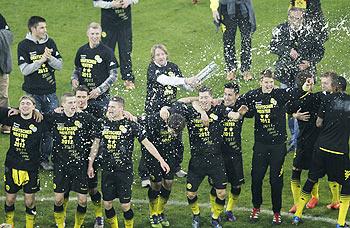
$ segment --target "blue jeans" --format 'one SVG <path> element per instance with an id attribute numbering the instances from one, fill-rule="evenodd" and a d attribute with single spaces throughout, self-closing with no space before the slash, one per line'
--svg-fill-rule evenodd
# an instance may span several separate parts
<path id="1" fill-rule="evenodd" d="M 36 103 L 36 109 L 38 109 L 41 113 L 46 114 L 52 112 L 53 112 L 54 109 L 58 107 L 58 99 L 55 93 L 44 95 L 37 95 L 26 93 L 31 96 L 35 99 Z M 49 132 L 45 132 L 42 139 L 41 148 L 41 161 L 46 162 L 48 162 L 52 151 L 52 135 L 50 131 Z"/>

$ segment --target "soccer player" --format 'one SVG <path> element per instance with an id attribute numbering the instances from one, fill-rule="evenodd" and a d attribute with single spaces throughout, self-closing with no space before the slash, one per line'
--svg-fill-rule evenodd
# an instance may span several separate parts
<path id="1" fill-rule="evenodd" d="M 236 220 L 236 218 L 233 213 L 233 208 L 237 203 L 241 190 L 241 186 L 244 182 L 243 163 L 242 157 L 241 140 L 241 134 L 243 119 L 233 120 L 227 117 L 222 120 L 221 124 L 223 127 L 223 142 L 221 145 L 221 150 L 224 162 L 227 177 L 228 181 L 231 185 L 230 191 L 228 195 L 228 202 L 225 211 L 226 219 L 232 222 Z M 239 94 L 239 85 L 233 82 L 225 84 L 224 89 L 223 103 L 219 104 L 226 112 L 241 112 L 240 107 L 241 107 L 238 100 Z M 216 191 L 213 186 L 210 192 L 210 202 L 212 206 L 212 213 L 214 208 L 216 196 Z M 203 120 L 207 120 L 210 118 L 204 113 L 202 113 Z M 200 107 L 195 107 L 197 111 L 200 111 Z M 212 185 L 211 181 L 208 182 Z"/>
<path id="2" fill-rule="evenodd" d="M 289 211 L 291 213 L 295 213 L 296 209 L 296 205 L 299 199 L 301 190 L 300 183 L 301 170 L 308 170 L 310 167 L 318 137 L 319 131 L 320 129 L 315 126 L 318 111 L 324 97 L 328 94 L 335 92 L 336 88 L 335 83 L 337 79 L 337 75 L 331 72 L 327 72 L 321 75 L 321 84 L 322 92 L 313 93 L 307 92 L 301 94 L 300 98 L 291 104 L 290 111 L 294 112 L 293 116 L 297 117 L 300 128 L 300 135 L 298 139 L 298 144 L 302 148 L 297 148 L 293 163 L 291 186 L 293 196 L 294 204 Z M 331 203 L 327 205 L 328 209 L 339 209 L 339 184 L 333 180 L 329 179 L 329 187 L 332 194 L 332 199 Z M 312 209 L 318 204 L 319 198 L 318 190 L 319 186 L 317 181 L 314 185 L 311 193 L 312 197 L 306 205 L 307 208 Z M 301 90 L 301 84 L 308 78 L 314 78 L 311 74 L 306 72 L 302 72 L 297 75 L 296 83 Z"/>
<path id="3" fill-rule="evenodd" d="M 228 196 L 228 202 L 225 211 L 226 219 L 231 222 L 237 220 L 233 213 L 234 206 L 236 205 L 241 191 L 241 186 L 244 182 L 243 164 L 241 142 L 241 135 L 243 120 L 241 117 L 238 121 L 227 118 L 222 120 L 223 130 L 223 142 L 221 146 L 221 149 L 225 166 L 228 182 L 231 186 Z M 238 101 L 239 93 L 239 87 L 237 83 L 231 82 L 224 85 L 224 91 L 223 104 L 220 105 L 227 111 L 239 112 L 240 105 Z"/>
<path id="4" fill-rule="evenodd" d="M 58 100 L 56 94 L 56 89 L 55 70 L 62 70 L 63 63 L 62 58 L 53 39 L 48 36 L 46 26 L 46 20 L 39 16 L 32 16 L 28 21 L 28 25 L 29 33 L 27 33 L 26 38 L 18 44 L 18 64 L 21 72 L 24 76 L 24 81 L 22 88 L 26 93 L 34 98 L 36 102 L 36 109 L 45 114 L 52 112 L 58 105 Z M 49 163 L 49 158 L 51 151 L 52 138 L 50 134 L 44 134 L 43 143 L 41 147 L 42 153 L 42 159 L 41 166 L 46 170 L 52 170 L 52 167 Z"/>
<path id="5" fill-rule="evenodd" d="M 291 182 L 291 188 L 293 196 L 294 204 L 289 211 L 291 213 L 295 213 L 296 209 L 296 205 L 300 195 L 300 182 L 302 170 L 308 170 L 310 165 L 314 150 L 314 147 L 318 137 L 319 130 L 316 126 L 316 119 L 318 110 L 323 96 L 322 93 L 311 93 L 308 91 L 303 91 L 302 86 L 308 79 L 312 91 L 313 87 L 313 82 L 314 78 L 312 74 L 308 72 L 300 72 L 296 78 L 296 84 L 299 91 L 300 92 L 299 99 L 292 102 L 288 103 L 288 111 L 292 113 L 294 117 L 298 120 L 298 124 L 300 131 L 297 141 L 297 149 L 294 155 Z M 314 198 L 318 200 L 318 185 L 315 185 L 313 190 Z M 314 202 L 310 202 L 311 205 Z"/>
<path id="6" fill-rule="evenodd" d="M 123 98 L 119 97 L 113 97 L 109 103 L 106 115 L 94 140 L 89 157 L 88 175 L 91 179 L 94 175 L 93 163 L 98 152 L 100 141 L 103 148 L 102 159 L 102 191 L 106 217 L 106 221 L 114 228 L 118 227 L 118 220 L 113 205 L 113 200 L 118 197 L 121 204 L 121 208 L 124 214 L 124 223 L 126 228 L 133 228 L 133 222 L 134 213 L 131 207 L 131 188 L 133 181 L 133 164 L 132 155 L 134 144 L 134 139 L 137 138 L 146 148 L 160 163 L 162 170 L 167 174 L 170 170 L 169 166 L 160 155 L 152 143 L 147 139 L 145 130 L 137 123 L 125 118 L 123 113 L 125 103 Z"/>
<path id="7" fill-rule="evenodd" d="M 179 153 L 183 153 L 182 130 L 186 125 L 184 117 L 176 113 L 170 115 L 167 121 L 164 121 L 160 116 L 160 112 L 141 117 L 139 123 L 143 125 L 148 133 L 147 137 L 150 141 L 157 149 L 166 162 L 170 165 L 170 172 L 165 173 L 159 163 L 154 157 L 147 154 L 145 158 L 147 167 L 150 173 L 151 181 L 150 189 L 148 187 L 148 192 L 151 227 L 166 227 L 171 226 L 164 213 L 164 209 L 170 195 L 176 169 L 179 165 L 178 162 Z"/>
<path id="8" fill-rule="evenodd" d="M 101 8 L 101 22 L 103 31 L 102 34 L 102 39 L 103 43 L 110 47 L 114 51 L 118 42 L 119 61 L 121 66 L 121 73 L 125 88 L 131 90 L 135 88 L 134 81 L 136 80 L 132 71 L 132 61 L 131 57 L 132 49 L 132 19 L 131 8 L 132 4 L 138 3 L 138 0 L 93 0 L 94 7 Z"/>
<path id="9" fill-rule="evenodd" d="M 89 104 L 95 108 L 93 109 L 102 110 L 104 114 L 108 105 L 110 88 L 117 78 L 117 70 L 118 64 L 116 59 L 112 50 L 101 42 L 101 37 L 102 27 L 97 23 L 93 22 L 89 24 L 87 31 L 88 43 L 79 48 L 76 54 L 75 61 L 75 68 L 71 77 L 71 81 L 73 88 L 77 88 L 80 85 L 85 85 L 89 90 Z"/>
<path id="10" fill-rule="evenodd" d="M 95 217 L 95 228 L 103 227 L 104 224 L 102 206 L 102 198 L 101 194 L 98 190 L 97 185 L 98 187 L 98 178 L 97 171 L 98 163 L 96 162 L 94 163 L 95 175 L 93 178 L 88 178 L 88 192 L 91 198 L 94 207 Z M 89 97 L 89 89 L 85 86 L 78 86 L 75 91 L 76 102 L 77 104 L 77 109 L 86 113 L 90 115 L 92 114 L 91 119 L 92 117 L 96 122 L 98 118 L 102 118 L 103 114 L 101 109 L 97 109 L 91 106 L 88 101 Z M 64 213 L 66 214 L 69 198 L 69 191 L 64 193 Z M 86 142 L 84 146 L 87 147 L 91 146 L 93 139 L 92 137 L 91 140 Z"/>
<path id="11" fill-rule="evenodd" d="M 14 217 L 16 197 L 19 190 L 23 189 L 24 195 L 24 201 L 26 208 L 26 214 L 25 219 L 27 228 L 34 228 L 36 212 L 35 193 L 40 190 L 39 177 L 38 178 L 40 159 L 40 146 L 42 137 L 44 130 L 44 126 L 43 122 L 38 122 L 32 117 L 35 109 L 35 99 L 29 96 L 23 96 L 20 98 L 19 109 L 19 115 L 15 115 L 7 117 L 7 109 L 1 109 L 1 113 L 6 113 L 1 116 L 1 122 L 11 127 L 10 146 L 6 154 L 4 179 L 6 195 L 5 207 L 4 205 L 6 223 L 14 226 Z"/>
<path id="12" fill-rule="evenodd" d="M 169 106 L 176 101 L 177 91 L 180 86 L 188 90 L 192 90 L 195 85 L 196 77 L 185 78 L 182 73 L 179 67 L 168 59 L 169 54 L 167 48 L 162 44 L 155 44 L 151 49 L 151 62 L 148 67 L 147 74 L 147 93 L 145 103 L 145 112 L 147 115 L 157 113 L 164 106 Z M 147 184 L 149 173 L 146 166 L 145 158 L 146 152 L 143 147 L 141 148 L 142 156 L 138 168 L 140 176 L 142 180 L 142 186 Z M 183 152 L 178 153 L 179 167 L 175 168 L 178 176 L 183 177 L 187 175 L 180 167 L 183 157 Z"/>
<path id="13" fill-rule="evenodd" d="M 209 118 L 209 125 L 205 126 L 200 118 L 204 113 L 200 113 L 190 106 L 185 105 L 181 102 L 176 103 L 171 107 L 171 112 L 179 113 L 186 118 L 191 151 L 191 156 L 188 168 L 187 185 L 186 184 L 188 202 L 191 207 L 193 216 L 192 221 L 192 227 L 196 228 L 200 226 L 200 208 L 199 208 L 197 192 L 199 187 L 205 176 L 208 176 L 212 181 L 216 191 L 216 196 L 211 222 L 213 227 L 221 227 L 218 219 L 224 208 L 226 193 L 226 180 L 225 169 L 220 148 L 222 141 L 222 127 L 220 123 L 225 114 L 225 110 L 218 107 L 212 107 L 212 94 L 210 89 L 206 87 L 199 88 L 199 94 L 198 101 L 201 108 Z M 236 117 L 232 112 L 232 118 Z M 167 112 L 166 108 L 161 111 Z M 227 116 L 230 116 L 231 111 Z"/>
<path id="14" fill-rule="evenodd" d="M 62 228 L 65 226 L 64 195 L 72 191 L 76 192 L 77 194 L 78 203 L 75 215 L 75 221 L 74 228 L 79 228 L 83 224 L 87 205 L 87 192 L 88 188 L 87 184 L 87 158 L 91 143 L 92 135 L 96 129 L 94 124 L 94 120 L 90 115 L 83 112 L 77 112 L 76 99 L 75 94 L 67 93 L 61 97 L 61 104 L 63 108 L 63 113 L 56 113 L 44 116 L 49 124 L 50 128 L 53 133 L 53 150 L 54 176 L 53 180 L 54 184 L 55 199 L 54 208 L 54 217 L 58 228 Z"/>
<path id="15" fill-rule="evenodd" d="M 317 127 L 322 127 L 320 133 L 317 145 L 317 149 L 313 159 L 306 183 L 304 184 L 297 206 L 297 210 L 293 218 L 292 223 L 296 225 L 300 224 L 302 221 L 301 219 L 304 207 L 310 195 L 311 190 L 313 186 L 318 180 L 320 178 L 327 174 L 328 178 L 342 185 L 340 200 L 340 207 L 338 221 L 338 227 L 344 227 L 346 215 L 349 203 L 349 197 L 350 191 L 347 171 L 349 168 L 349 126 L 350 121 L 349 100 L 349 96 L 345 94 L 346 85 L 346 81 L 343 77 L 339 76 L 332 80 L 332 86 L 336 88 L 335 92 L 326 96 L 318 114 L 316 123 Z"/>
<path id="16" fill-rule="evenodd" d="M 268 167 L 270 166 L 270 178 L 273 218 L 272 223 L 278 225 L 282 223 L 280 212 L 282 204 L 283 172 L 283 165 L 286 153 L 286 122 L 285 118 L 286 110 L 285 106 L 288 101 L 296 99 L 296 95 L 293 90 L 278 89 L 274 88 L 274 76 L 271 70 L 267 69 L 261 72 L 260 83 L 260 88 L 248 92 L 241 97 L 242 103 L 247 105 L 249 110 L 246 117 L 255 117 L 254 134 L 255 141 L 254 142 L 251 174 L 252 178 L 252 183 L 251 187 L 253 208 L 250 215 L 250 219 L 253 223 L 258 221 L 260 212 L 260 207 L 262 203 L 262 182 Z"/>

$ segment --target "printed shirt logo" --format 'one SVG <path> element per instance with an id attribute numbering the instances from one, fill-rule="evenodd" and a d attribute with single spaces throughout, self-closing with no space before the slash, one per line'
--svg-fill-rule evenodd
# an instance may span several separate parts
<path id="1" fill-rule="evenodd" d="M 101 55 L 97 55 L 93 58 L 98 62 L 96 63 L 102 63 L 103 59 L 99 56 Z"/>

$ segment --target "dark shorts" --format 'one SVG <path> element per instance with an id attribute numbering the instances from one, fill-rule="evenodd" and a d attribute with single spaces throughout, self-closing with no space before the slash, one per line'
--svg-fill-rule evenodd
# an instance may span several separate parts
<path id="1" fill-rule="evenodd" d="M 213 186 L 217 189 L 225 189 L 227 184 L 227 180 L 225 170 L 224 164 L 221 156 L 213 158 L 208 161 L 199 161 L 192 157 L 190 160 L 189 165 L 188 172 L 186 190 L 192 192 L 196 192 L 198 189 L 201 183 L 206 176 L 212 180 Z"/>
<path id="2" fill-rule="evenodd" d="M 173 180 L 176 172 L 176 168 L 177 168 L 179 164 L 178 157 L 177 157 L 175 152 L 168 151 L 167 154 L 162 155 L 163 159 L 167 162 L 170 168 L 170 172 L 166 174 L 161 167 L 159 161 L 155 158 L 153 156 L 148 158 L 146 162 L 147 168 L 149 170 L 150 174 L 150 180 L 153 182 L 159 182 L 163 180 L 161 179 L 169 180 Z"/>
<path id="3" fill-rule="evenodd" d="M 28 171 L 27 170 L 28 174 L 29 180 L 25 183 L 19 186 L 20 185 L 15 184 L 12 174 L 13 174 L 13 169 L 11 168 L 5 167 L 4 179 L 5 185 L 5 191 L 10 194 L 14 194 L 18 192 L 19 190 L 23 188 L 23 192 L 28 194 L 32 194 L 38 192 L 40 189 L 40 182 L 38 176 L 38 170 Z"/>
<path id="4" fill-rule="evenodd" d="M 66 167 L 63 165 L 58 165 L 54 164 L 54 176 L 53 180 L 54 184 L 54 192 L 57 193 L 63 193 L 73 191 L 82 194 L 87 194 L 88 186 L 88 181 L 87 170 L 84 166 L 84 168 L 72 167 Z"/>
<path id="5" fill-rule="evenodd" d="M 312 164 L 309 171 L 308 178 L 312 180 L 317 180 L 323 176 L 327 175 L 329 181 L 334 181 L 342 185 L 349 181 L 350 177 L 350 166 L 349 157 L 347 154 L 343 155 L 340 155 L 322 151 L 322 150 L 318 149 L 315 153 L 314 159 L 312 160 Z"/>
<path id="6" fill-rule="evenodd" d="M 106 201 L 111 201 L 117 198 L 119 198 L 120 203 L 129 203 L 131 199 L 132 192 L 133 174 L 132 172 L 116 171 L 112 172 L 108 171 L 102 171 L 102 188 L 103 200 Z"/>
<path id="7" fill-rule="evenodd" d="M 242 154 L 238 152 L 228 151 L 223 151 L 223 157 L 227 178 L 228 182 L 233 186 L 239 186 L 245 183 L 244 175 L 243 166 Z"/>
<path id="8" fill-rule="evenodd" d="M 298 146 L 295 153 L 294 154 L 293 163 L 293 167 L 298 168 L 296 169 L 309 170 L 309 167 L 310 169 L 312 158 L 313 160 L 314 149 L 313 144 L 311 147 L 303 146 Z"/>

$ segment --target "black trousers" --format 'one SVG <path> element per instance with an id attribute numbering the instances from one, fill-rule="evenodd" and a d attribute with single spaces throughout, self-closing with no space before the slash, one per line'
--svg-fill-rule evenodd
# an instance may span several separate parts
<path id="1" fill-rule="evenodd" d="M 134 75 L 132 71 L 132 62 L 131 58 L 132 48 L 132 30 L 131 17 L 130 20 L 124 22 L 116 25 L 110 26 L 112 25 L 106 25 L 102 24 L 102 30 L 107 35 L 102 37 L 102 42 L 112 49 L 114 53 L 117 42 L 118 44 L 118 48 L 120 68 L 121 75 L 123 80 L 135 81 Z"/>
<path id="2" fill-rule="evenodd" d="M 283 175 L 283 165 L 286 153 L 286 147 L 285 143 L 276 145 L 267 145 L 260 142 L 255 142 L 253 150 L 252 167 L 251 173 L 252 179 L 251 189 L 252 195 L 252 203 L 255 208 L 260 208 L 262 201 L 262 188 L 263 180 L 265 176 L 267 169 L 270 165 L 270 180 L 271 192 L 272 208 L 273 212 L 280 212 L 282 204 Z"/>
<path id="3" fill-rule="evenodd" d="M 236 12 L 234 17 L 232 18 L 228 15 L 227 11 L 227 7 L 224 5 L 220 5 L 220 12 L 222 19 L 223 24 L 225 25 L 226 29 L 223 34 L 224 55 L 226 66 L 228 72 L 237 69 L 236 48 L 235 40 L 237 28 L 239 28 L 241 35 L 241 68 L 241 72 L 249 71 L 251 68 L 252 57 L 251 52 L 251 41 L 252 37 L 251 26 L 248 15 L 242 15 L 240 11 L 239 6 L 236 6 Z"/>

